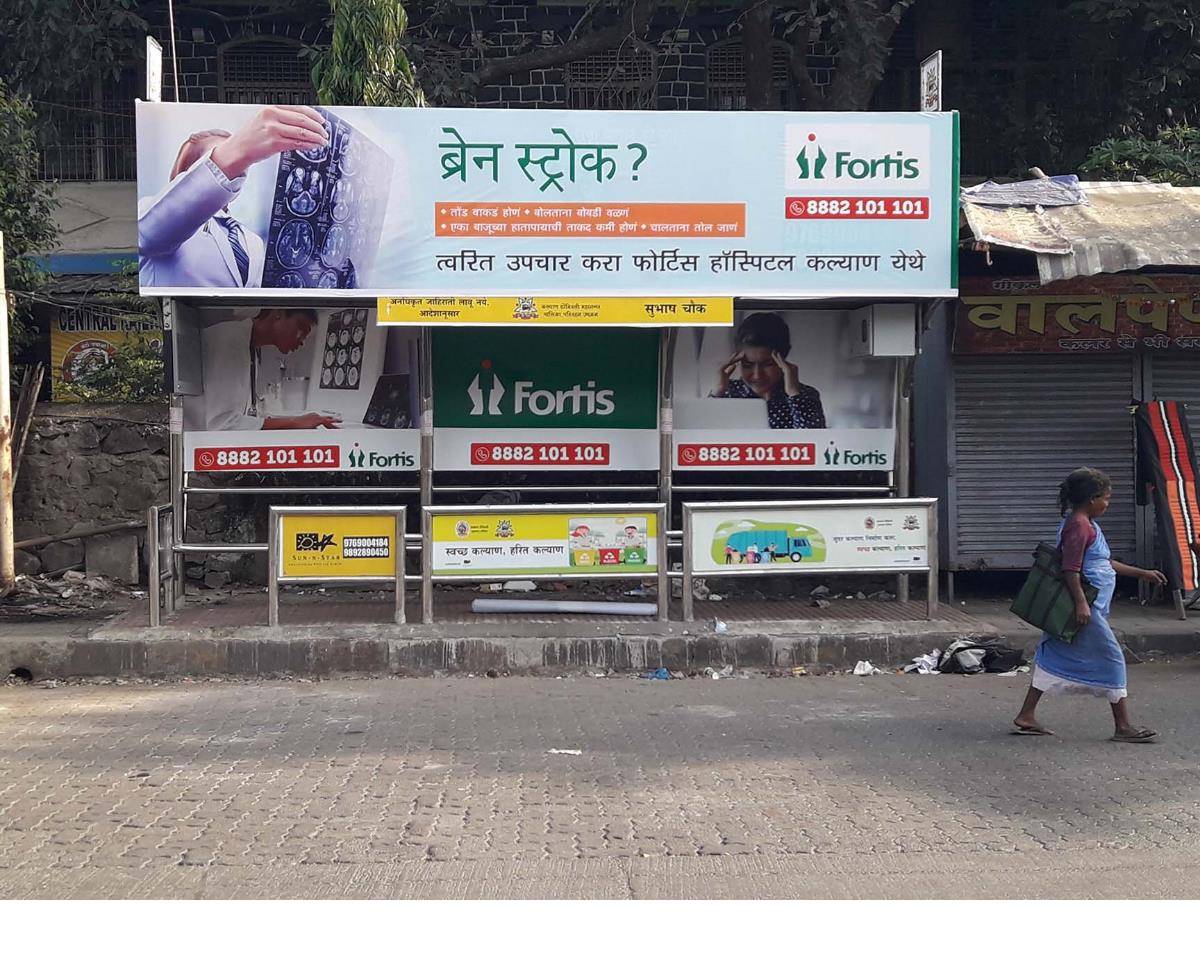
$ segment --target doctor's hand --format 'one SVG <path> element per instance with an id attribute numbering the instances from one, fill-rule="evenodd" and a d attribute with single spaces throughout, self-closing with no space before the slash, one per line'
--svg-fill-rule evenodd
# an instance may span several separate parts
<path id="1" fill-rule="evenodd" d="M 275 416 L 264 419 L 263 430 L 278 429 L 299 429 L 338 428 L 341 422 L 341 418 L 335 415 L 313 412 L 295 416 Z"/>
<path id="2" fill-rule="evenodd" d="M 252 165 L 287 150 L 305 150 L 327 146 L 329 141 L 324 119 L 316 110 L 306 106 L 270 106 L 259 110 L 250 121 L 212 151 L 212 160 L 231 180 L 243 176 Z"/>

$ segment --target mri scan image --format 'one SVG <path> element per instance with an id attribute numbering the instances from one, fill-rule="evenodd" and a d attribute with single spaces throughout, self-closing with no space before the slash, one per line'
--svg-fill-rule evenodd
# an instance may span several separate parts
<path id="1" fill-rule="evenodd" d="M 281 154 L 275 182 L 262 283 L 263 288 L 344 290 L 369 286 L 382 234 L 393 170 L 391 156 L 341 117 L 320 108 L 330 134 L 330 146 Z"/>
<path id="2" fill-rule="evenodd" d="M 312 256 L 314 248 L 313 232 L 309 224 L 300 220 L 293 220 L 284 225 L 275 244 L 274 253 L 280 263 L 287 269 L 299 269 L 308 263 Z"/>
<path id="3" fill-rule="evenodd" d="M 296 167 L 289 176 L 285 190 L 285 199 L 288 209 L 292 214 L 303 217 L 313 214 L 318 208 L 324 189 L 324 185 L 320 174 L 315 168 L 307 170 L 303 167 Z"/>
<path id="4" fill-rule="evenodd" d="M 322 360 L 321 387 L 326 389 L 345 390 L 358 390 L 361 379 L 361 370 L 359 366 L 364 356 L 366 333 L 365 327 L 367 311 L 333 311 L 329 317 Z M 358 319 L 358 313 L 362 313 L 362 323 Z M 331 276 L 336 274 L 328 271 Z"/>

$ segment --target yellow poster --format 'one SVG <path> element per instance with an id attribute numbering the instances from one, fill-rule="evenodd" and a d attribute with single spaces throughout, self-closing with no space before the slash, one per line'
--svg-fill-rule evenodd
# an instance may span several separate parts
<path id="1" fill-rule="evenodd" d="M 532 514 L 520 512 L 434 515 L 432 530 L 432 561 L 434 574 L 487 576 L 514 573 L 594 576 L 609 574 L 654 574 L 657 569 L 657 514 L 633 511 L 626 513 Z"/>
<path id="2" fill-rule="evenodd" d="M 732 297 L 605 297 L 583 298 L 551 297 L 379 297 L 378 302 L 378 323 L 393 325 L 451 324 L 467 326 L 511 326 L 515 325 L 548 326 L 731 326 L 733 316 Z"/>
<path id="3" fill-rule="evenodd" d="M 77 383 L 93 372 L 108 365 L 119 348 L 138 336 L 144 336 L 161 349 L 162 333 L 155 321 L 87 307 L 61 309 L 52 317 L 50 342 L 51 350 L 52 396 L 54 401 L 66 402 L 78 400 L 63 390 L 63 384 Z"/>
<path id="4" fill-rule="evenodd" d="M 397 544 L 396 517 L 390 514 L 331 514 L 315 511 L 310 514 L 288 513 L 282 515 L 280 529 L 280 577 L 324 579 L 351 577 L 395 578 L 396 555 L 402 553 L 403 541 Z"/>

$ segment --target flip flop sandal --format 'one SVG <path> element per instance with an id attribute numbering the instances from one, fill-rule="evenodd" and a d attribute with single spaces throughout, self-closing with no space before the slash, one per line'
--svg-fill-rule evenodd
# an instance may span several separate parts
<path id="1" fill-rule="evenodd" d="M 1157 736 L 1157 733 L 1147 729 L 1143 729 L 1136 733 L 1125 735 L 1115 735 L 1110 738 L 1111 741 L 1119 742 L 1138 743 L 1146 743 L 1153 742 Z"/>
<path id="2" fill-rule="evenodd" d="M 1026 727 L 1015 727 L 1011 734 L 1015 735 L 1030 736 L 1049 736 L 1054 734 L 1052 731 L 1040 728 Z"/>

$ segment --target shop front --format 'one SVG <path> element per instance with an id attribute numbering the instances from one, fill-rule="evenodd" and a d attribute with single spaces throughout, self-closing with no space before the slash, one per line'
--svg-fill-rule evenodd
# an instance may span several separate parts
<path id="1" fill-rule="evenodd" d="M 191 556 L 268 550 L 268 542 L 203 541 L 188 533 L 190 508 L 213 493 L 405 507 L 408 581 L 665 575 L 683 556 L 682 505 L 906 496 L 911 359 L 929 301 L 954 295 L 957 133 L 953 114 L 748 114 L 558 113 L 480 110 L 321 109 L 326 144 L 277 152 L 232 179 L 210 147 L 181 170 L 189 135 L 253 125 L 256 106 L 139 105 L 139 186 L 143 293 L 165 298 L 173 373 L 173 497 L 162 543 L 174 599 L 182 598 L 181 562 Z"/>
<path id="2" fill-rule="evenodd" d="M 1135 445 L 1131 404 L 1156 398 L 1188 401 L 1192 424 L 1200 422 L 1200 276 L 1132 273 L 1084 277 L 1042 284 L 1033 276 L 964 277 L 953 321 L 952 348 L 945 353 L 945 442 L 922 444 L 922 465 L 935 472 L 939 455 L 946 459 L 945 563 L 948 570 L 1027 569 L 1033 545 L 1053 536 L 1056 521 L 1056 486 L 1073 467 L 1099 467 L 1114 479 L 1113 504 L 1103 523 L 1115 554 L 1144 565 L 1153 561 L 1153 516 L 1135 504 Z"/>

